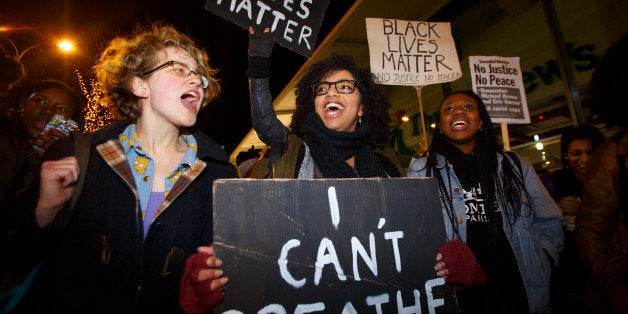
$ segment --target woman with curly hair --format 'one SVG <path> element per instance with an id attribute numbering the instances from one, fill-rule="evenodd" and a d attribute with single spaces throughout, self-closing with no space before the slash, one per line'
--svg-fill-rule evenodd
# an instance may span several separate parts
<path id="1" fill-rule="evenodd" d="M 275 178 L 339 178 L 362 177 L 399 177 L 400 173 L 396 165 L 387 157 L 374 149 L 377 144 L 385 143 L 388 139 L 390 118 L 388 112 L 390 105 L 376 85 L 372 75 L 368 70 L 358 68 L 351 57 L 344 55 L 335 55 L 311 65 L 296 86 L 296 110 L 292 118 L 289 130 L 278 120 L 272 107 L 272 98 L 269 87 L 270 67 L 270 56 L 273 45 L 268 32 L 255 35 L 250 28 L 249 59 L 250 93 L 253 125 L 261 139 L 272 146 L 267 153 L 271 160 L 258 163 L 252 170 L 252 177 L 271 176 Z"/>
<path id="2" fill-rule="evenodd" d="M 90 158 L 86 169 L 78 169 L 77 159 L 72 156 L 74 142 L 61 140 L 50 148 L 42 165 L 40 190 L 35 209 L 36 224 L 52 235 L 51 252 L 43 262 L 40 274 L 24 304 L 24 312 L 113 313 L 144 312 L 175 313 L 183 311 L 197 313 L 210 311 L 222 297 L 222 288 L 227 281 L 218 267 L 222 263 L 212 253 L 212 184 L 215 179 L 236 177 L 236 173 L 226 154 L 218 144 L 199 131 L 189 130 L 196 122 L 198 111 L 216 97 L 220 90 L 215 69 L 209 66 L 207 54 L 190 38 L 168 25 L 154 24 L 131 37 L 114 39 L 101 55 L 95 67 L 96 76 L 126 119 L 94 133 L 90 145 Z M 79 175 L 85 176 L 80 196 L 73 210 L 67 204 L 72 195 L 72 188 Z"/>
<path id="3" fill-rule="evenodd" d="M 512 153 L 504 152 L 494 132 L 490 117 L 481 99 L 473 91 L 456 91 L 449 96 L 440 104 L 434 136 L 428 150 L 428 156 L 412 160 L 409 169 L 409 176 L 432 177 L 437 179 L 447 234 L 450 241 L 439 250 L 436 268 L 438 276 L 445 276 L 446 281 L 459 287 L 457 296 L 462 313 L 550 313 L 549 285 L 552 261 L 557 261 L 563 242 L 562 224 L 563 218 L 556 204 L 552 199 L 529 163 Z M 451 244 L 460 251 L 469 250 L 473 254 L 467 259 L 458 258 L 463 254 L 452 254 Z M 470 269 L 469 265 L 479 265 L 480 269 L 466 277 L 460 275 Z"/>

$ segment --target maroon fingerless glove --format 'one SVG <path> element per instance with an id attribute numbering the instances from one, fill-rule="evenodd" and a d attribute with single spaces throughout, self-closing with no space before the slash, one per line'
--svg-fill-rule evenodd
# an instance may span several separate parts
<path id="1" fill-rule="evenodd" d="M 202 282 L 198 281 L 199 272 L 206 267 L 206 261 L 211 255 L 204 253 L 196 253 L 187 258 L 183 276 L 180 284 L 179 303 L 184 313 L 189 314 L 199 314 L 211 312 L 216 305 L 223 300 L 223 289 L 211 290 L 211 281 L 209 280 Z"/>
<path id="2" fill-rule="evenodd" d="M 445 281 L 450 284 L 459 285 L 466 287 L 476 286 L 485 284 L 487 280 L 479 264 L 468 246 L 463 242 L 459 240 L 452 240 L 441 245 L 438 250 L 442 257 L 442 261 L 445 263 L 445 267 L 449 270 L 449 275 L 445 277 Z"/>

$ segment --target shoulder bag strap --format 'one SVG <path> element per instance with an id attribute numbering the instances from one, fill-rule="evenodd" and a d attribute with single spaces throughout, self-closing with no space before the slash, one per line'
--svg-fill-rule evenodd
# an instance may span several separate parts
<path id="1" fill-rule="evenodd" d="M 85 180 L 85 176 L 89 159 L 89 155 L 91 147 L 91 141 L 92 135 L 83 133 L 76 132 L 73 134 L 74 140 L 74 154 L 78 161 L 79 171 L 79 176 L 77 181 L 74 187 L 72 196 L 70 200 L 70 204 L 69 211 L 71 212 L 75 207 L 79 197 Z"/>

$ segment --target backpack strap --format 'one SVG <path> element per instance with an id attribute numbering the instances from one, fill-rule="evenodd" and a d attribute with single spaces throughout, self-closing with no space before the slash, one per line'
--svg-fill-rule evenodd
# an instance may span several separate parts
<path id="1" fill-rule="evenodd" d="M 303 145 L 303 140 L 299 137 L 292 134 L 288 136 L 288 140 L 285 144 L 284 152 L 278 160 L 269 166 L 272 167 L 272 178 L 296 178 L 295 174 L 298 166 L 299 167 L 301 166 L 296 164 L 299 160 L 299 155 Z"/>
<path id="2" fill-rule="evenodd" d="M 79 170 L 79 176 L 77 181 L 73 189 L 72 198 L 71 196 L 69 210 L 71 212 L 75 207 L 79 197 L 85 180 L 85 176 L 89 159 L 89 155 L 91 147 L 91 143 L 92 135 L 78 132 L 73 133 L 74 143 L 74 154 L 78 162 Z"/>

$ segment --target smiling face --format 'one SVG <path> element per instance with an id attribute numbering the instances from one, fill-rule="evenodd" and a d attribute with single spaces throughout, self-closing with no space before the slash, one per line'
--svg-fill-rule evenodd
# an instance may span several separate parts
<path id="1" fill-rule="evenodd" d="M 72 97 L 66 90 L 54 87 L 35 92 L 23 105 L 22 116 L 22 122 L 26 130 L 29 137 L 29 141 L 32 141 L 46 126 L 53 116 L 59 114 L 71 119 L 77 121 L 80 116 L 81 109 L 74 101 Z"/>
<path id="2" fill-rule="evenodd" d="M 590 139 L 575 139 L 569 144 L 566 155 L 566 158 L 569 165 L 573 170 L 577 178 L 583 178 L 586 173 L 586 165 L 588 161 L 593 155 L 594 151 L 592 143 Z"/>
<path id="3" fill-rule="evenodd" d="M 203 100 L 204 91 L 201 86 L 202 82 L 199 76 L 193 73 L 188 77 L 178 72 L 176 67 L 170 66 L 166 66 L 161 69 L 154 72 L 142 80 L 138 81 L 138 85 L 134 87 L 134 92 L 140 99 L 142 113 L 140 118 L 156 119 L 180 127 L 189 127 L 195 124 L 197 115 Z M 194 72 L 197 67 L 196 61 L 187 51 L 174 47 L 168 47 L 160 53 L 159 62 L 154 66 L 158 66 L 168 61 L 175 61 L 185 65 Z"/>
<path id="4" fill-rule="evenodd" d="M 357 126 L 358 118 L 362 116 L 363 112 L 361 102 L 361 94 L 357 87 L 352 93 L 346 94 L 339 93 L 335 86 L 331 86 L 325 95 L 320 95 L 316 96 L 314 101 L 315 111 L 328 129 L 343 132 L 354 132 Z M 339 70 L 330 73 L 321 79 L 321 81 L 330 82 L 336 82 L 342 80 L 355 80 L 354 76 L 347 70 Z"/>
<path id="5" fill-rule="evenodd" d="M 473 151 L 475 147 L 475 136 L 478 130 L 482 128 L 483 122 L 480 117 L 477 102 L 470 96 L 463 94 L 454 94 L 445 99 L 439 110 L 440 117 L 439 124 L 440 129 L 449 141 L 465 153 L 469 153 Z"/>

